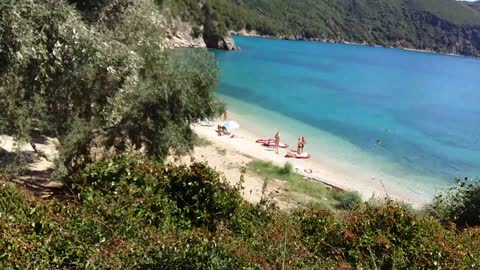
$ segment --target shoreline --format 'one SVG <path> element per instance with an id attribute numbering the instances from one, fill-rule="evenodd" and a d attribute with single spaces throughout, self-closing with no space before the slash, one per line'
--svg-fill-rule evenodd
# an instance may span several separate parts
<path id="1" fill-rule="evenodd" d="M 313 179 L 329 186 L 348 191 L 355 191 L 359 192 L 364 200 L 372 198 L 376 198 L 380 199 L 389 198 L 410 203 L 413 207 L 418 208 L 430 202 L 430 199 L 415 193 L 395 183 L 389 182 L 383 182 L 383 180 L 372 177 L 368 173 L 355 168 L 348 170 L 340 164 L 330 160 L 324 155 L 315 153 L 311 158 L 306 160 L 285 158 L 285 155 L 291 147 L 285 149 L 281 149 L 278 155 L 274 153 L 271 148 L 266 148 L 254 141 L 262 137 L 250 129 L 242 127 L 234 131 L 235 137 L 231 138 L 228 136 L 218 136 L 215 130 L 217 125 L 223 121 L 215 121 L 214 126 L 210 127 L 201 126 L 197 125 L 193 126 L 194 132 L 200 136 L 223 148 L 241 153 L 254 159 L 270 162 L 278 166 L 282 166 L 287 162 L 292 163 L 295 172 L 307 178 Z M 241 125 L 241 120 L 235 112 L 230 112 L 230 119 L 238 119 Z M 309 170 L 313 171 L 311 173 L 307 172 Z"/>
<path id="2" fill-rule="evenodd" d="M 317 42 L 330 43 L 344 44 L 349 45 L 366 46 L 379 48 L 392 49 L 396 49 L 413 52 L 441 55 L 466 58 L 478 59 L 478 57 L 464 55 L 452 53 L 444 53 L 431 50 L 425 50 L 413 48 L 398 46 L 400 47 L 390 46 L 386 46 L 375 44 L 368 43 L 364 41 L 363 43 L 340 40 L 321 38 L 307 38 L 291 36 L 276 36 L 266 35 L 260 34 L 255 31 L 248 31 L 244 29 L 239 31 L 228 31 L 228 35 L 233 36 L 240 36 L 261 38 L 278 40 L 297 41 Z M 238 46 L 237 49 L 242 50 Z"/>

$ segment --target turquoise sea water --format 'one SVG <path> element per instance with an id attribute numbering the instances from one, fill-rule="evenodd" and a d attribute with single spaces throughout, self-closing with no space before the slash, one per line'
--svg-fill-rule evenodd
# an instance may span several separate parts
<path id="1" fill-rule="evenodd" d="M 334 162 L 361 167 L 376 177 L 397 179 L 397 184 L 430 195 L 437 189 L 454 182 L 455 177 L 480 177 L 480 60 L 475 59 L 363 46 L 314 42 L 287 41 L 244 37 L 234 37 L 241 50 L 236 52 L 225 52 L 215 51 L 221 70 L 218 94 L 226 100 L 229 109 L 242 115 L 243 124 L 266 136 L 280 130 L 291 144 L 295 144 L 297 136 L 307 136 L 308 141 L 307 150 L 314 156 L 327 157 Z M 381 140 L 381 147 L 375 144 L 377 139 Z"/>

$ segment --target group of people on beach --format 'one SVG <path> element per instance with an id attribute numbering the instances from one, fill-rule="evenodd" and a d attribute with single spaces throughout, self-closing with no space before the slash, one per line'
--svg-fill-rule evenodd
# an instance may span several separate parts
<path id="1" fill-rule="evenodd" d="M 304 151 L 304 147 L 306 143 L 306 140 L 304 136 L 300 137 L 302 138 L 298 138 L 296 153 L 298 154 L 302 154 Z M 280 139 L 280 135 L 279 131 L 277 131 L 274 137 L 274 148 L 276 153 L 278 154 L 279 152 Z"/>
<path id="2" fill-rule="evenodd" d="M 301 138 L 298 138 L 296 153 L 299 154 L 303 154 L 304 150 L 304 146 L 306 145 L 306 139 L 303 135 Z M 280 133 L 278 130 L 274 136 L 274 149 L 277 155 L 278 153 L 279 155 L 280 137 Z M 217 128 L 217 132 L 219 136 L 225 135 L 229 135 L 230 133 L 226 127 L 224 126 L 218 125 Z M 223 120 L 226 121 L 227 120 L 229 115 L 227 110 L 224 110 L 223 116 Z"/>
<path id="3" fill-rule="evenodd" d="M 218 125 L 217 128 L 217 132 L 218 136 L 229 135 L 230 135 L 230 133 L 226 127 L 221 125 Z"/>
<path id="4" fill-rule="evenodd" d="M 297 154 L 302 154 L 304 151 L 304 147 L 306 143 L 306 141 L 305 137 L 302 136 L 302 137 L 298 139 L 297 146 Z"/>

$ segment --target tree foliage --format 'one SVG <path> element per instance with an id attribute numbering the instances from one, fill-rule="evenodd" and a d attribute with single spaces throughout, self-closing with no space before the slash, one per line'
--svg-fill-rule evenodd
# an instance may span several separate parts
<path id="1" fill-rule="evenodd" d="M 72 5 L 64 1 L 18 1 L 8 0 L 0 5 L 0 60 L 3 64 L 0 68 L 0 131 L 28 141 L 33 131 L 58 138 L 62 146 L 61 151 L 62 162 L 69 171 L 75 170 L 92 160 L 92 149 L 113 149 L 119 152 L 127 150 L 128 146 L 138 149 L 143 147 L 148 154 L 161 158 L 168 154 L 169 150 L 186 151 L 191 149 L 193 134 L 188 125 L 194 120 L 214 115 L 219 107 L 213 95 L 217 74 L 216 63 L 207 51 L 170 51 L 163 49 L 159 6 L 152 0 L 130 1 L 118 0 L 95 2 L 95 8 L 80 5 L 82 14 Z M 90 14 L 95 13 L 95 18 L 85 22 L 84 12 Z"/>
<path id="2" fill-rule="evenodd" d="M 436 196 L 432 205 L 433 212 L 442 222 L 447 223 L 451 222 L 455 224 L 460 228 L 464 228 L 468 226 L 480 226 L 480 180 L 477 179 L 473 181 L 463 180 L 457 180 L 458 184 L 457 186 L 452 187 L 446 191 Z"/>
<path id="3" fill-rule="evenodd" d="M 0 184 L 0 269 L 64 269 L 239 269 L 473 269 L 479 269 L 480 231 L 479 227 L 457 230 L 443 226 L 431 216 L 425 216 L 390 201 L 383 204 L 363 204 L 353 211 L 332 212 L 328 210 L 316 208 L 299 210 L 289 213 L 276 210 L 267 204 L 253 205 L 242 200 L 240 186 L 230 187 L 219 174 L 204 164 L 196 163 L 189 166 L 172 166 L 142 158 L 122 156 L 91 164 L 71 177 L 70 186 L 77 196 L 69 201 L 39 200 L 13 186 Z"/>

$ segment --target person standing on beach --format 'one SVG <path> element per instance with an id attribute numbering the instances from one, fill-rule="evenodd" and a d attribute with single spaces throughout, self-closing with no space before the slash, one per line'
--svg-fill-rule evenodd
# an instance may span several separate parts
<path id="1" fill-rule="evenodd" d="M 228 117 L 228 112 L 226 108 L 223 114 L 223 120 L 226 121 L 227 121 Z"/>
<path id="2" fill-rule="evenodd" d="M 274 137 L 274 148 L 277 155 L 279 153 L 279 149 L 280 137 L 279 131 L 278 130 Z"/>
<path id="3" fill-rule="evenodd" d="M 301 141 L 301 146 L 300 153 L 302 154 L 304 150 L 304 147 L 306 143 L 306 141 L 305 137 L 302 136 Z"/>
<path id="4" fill-rule="evenodd" d="M 297 149 L 296 153 L 299 154 L 301 153 L 302 143 L 302 142 L 301 138 L 298 138 L 297 145 Z"/>

